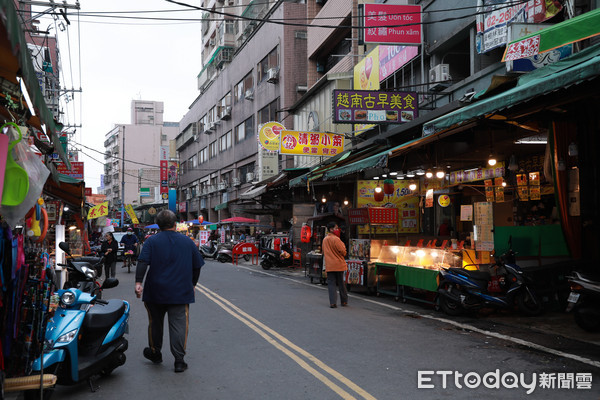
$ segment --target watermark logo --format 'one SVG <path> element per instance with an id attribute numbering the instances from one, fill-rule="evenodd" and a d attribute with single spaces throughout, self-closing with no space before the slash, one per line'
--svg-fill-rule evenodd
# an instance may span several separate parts
<path id="1" fill-rule="evenodd" d="M 458 371 L 451 371 L 447 370 L 437 371 L 418 371 L 418 378 L 417 387 L 420 389 L 433 389 L 440 388 L 445 389 L 452 385 L 456 388 L 475 389 L 481 387 L 492 389 L 498 389 L 502 388 L 511 389 L 524 389 L 527 394 L 531 394 L 537 389 L 577 389 L 588 390 L 592 388 L 592 373 L 533 373 L 529 374 L 509 372 L 502 372 L 498 369 L 482 374 L 474 372 L 462 373 Z"/>

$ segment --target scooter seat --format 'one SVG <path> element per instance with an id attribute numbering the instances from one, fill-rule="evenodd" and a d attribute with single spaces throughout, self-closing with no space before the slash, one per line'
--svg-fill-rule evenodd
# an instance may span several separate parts
<path id="1" fill-rule="evenodd" d="M 488 281 L 492 278 L 491 277 L 490 273 L 486 271 L 473 271 L 460 268 L 450 268 L 451 271 L 457 274 L 470 277 L 475 280 L 482 281 Z"/>
<path id="2" fill-rule="evenodd" d="M 121 300 L 116 299 L 108 300 L 108 304 L 95 303 L 93 307 L 91 307 L 85 316 L 83 324 L 86 328 L 92 331 L 97 330 L 103 330 L 114 325 L 124 314 L 126 307 L 125 303 Z"/>

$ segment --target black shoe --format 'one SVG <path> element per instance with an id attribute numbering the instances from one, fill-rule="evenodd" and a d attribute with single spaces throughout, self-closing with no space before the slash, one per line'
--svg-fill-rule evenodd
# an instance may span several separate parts
<path id="1" fill-rule="evenodd" d="M 156 353 L 152 351 L 152 349 L 148 347 L 145 347 L 143 351 L 143 356 L 155 364 L 162 363 L 162 354 L 159 352 Z"/>
<path id="2" fill-rule="evenodd" d="M 335 304 L 330 304 L 330 308 L 337 308 L 337 305 Z"/>
<path id="3" fill-rule="evenodd" d="M 186 363 L 183 361 L 175 361 L 174 366 L 174 371 L 175 373 L 179 373 L 185 371 L 188 367 L 187 363 Z"/>

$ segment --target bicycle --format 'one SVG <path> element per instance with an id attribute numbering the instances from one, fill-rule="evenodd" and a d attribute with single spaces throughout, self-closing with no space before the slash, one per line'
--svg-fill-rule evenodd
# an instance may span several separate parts
<path id="1" fill-rule="evenodd" d="M 129 250 L 124 253 L 124 259 L 123 264 L 124 262 L 123 268 L 127 267 L 129 274 L 131 271 L 131 267 L 133 264 L 134 251 L 133 250 Z"/>

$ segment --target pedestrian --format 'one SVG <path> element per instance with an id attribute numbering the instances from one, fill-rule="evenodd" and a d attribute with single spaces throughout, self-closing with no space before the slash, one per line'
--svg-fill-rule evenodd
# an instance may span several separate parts
<path id="1" fill-rule="evenodd" d="M 123 251 L 125 255 L 128 251 L 132 252 L 132 265 L 136 265 L 137 252 L 138 244 L 138 240 L 137 236 L 133 234 L 133 229 L 128 227 L 126 235 L 121 238 L 120 243 L 124 245 Z M 124 261 L 122 268 L 125 268 L 126 266 Z"/>
<path id="2" fill-rule="evenodd" d="M 160 229 L 159 233 L 148 238 L 145 242 L 139 257 L 136 272 L 135 294 L 139 298 L 143 295 L 142 300 L 147 310 L 149 319 L 148 338 L 149 346 L 143 350 L 143 356 L 156 364 L 162 362 L 163 327 L 165 314 L 168 314 L 170 349 L 175 359 L 174 368 L 176 373 L 183 372 L 188 366 L 184 360 L 189 322 L 189 304 L 194 302 L 194 288 L 198 280 L 204 261 L 197 246 L 185 236 L 176 232 L 176 216 L 171 210 L 163 210 L 156 216 L 156 222 Z M 145 285 L 141 286 L 145 276 Z"/>
<path id="3" fill-rule="evenodd" d="M 346 247 L 339 237 L 340 230 L 336 222 L 329 222 L 327 225 L 328 235 L 323 239 L 322 246 L 324 258 L 324 262 L 326 271 L 330 305 L 331 308 L 337 308 L 337 294 L 336 287 L 339 292 L 342 306 L 347 306 L 348 302 L 348 296 L 346 286 L 344 280 L 344 274 L 347 269 L 347 265 L 345 260 L 346 252 Z"/>
<path id="4" fill-rule="evenodd" d="M 104 256 L 104 260 L 105 276 L 107 278 L 116 276 L 116 266 L 117 258 L 118 244 L 110 231 L 105 234 L 105 240 L 101 246 L 101 252 Z"/>

